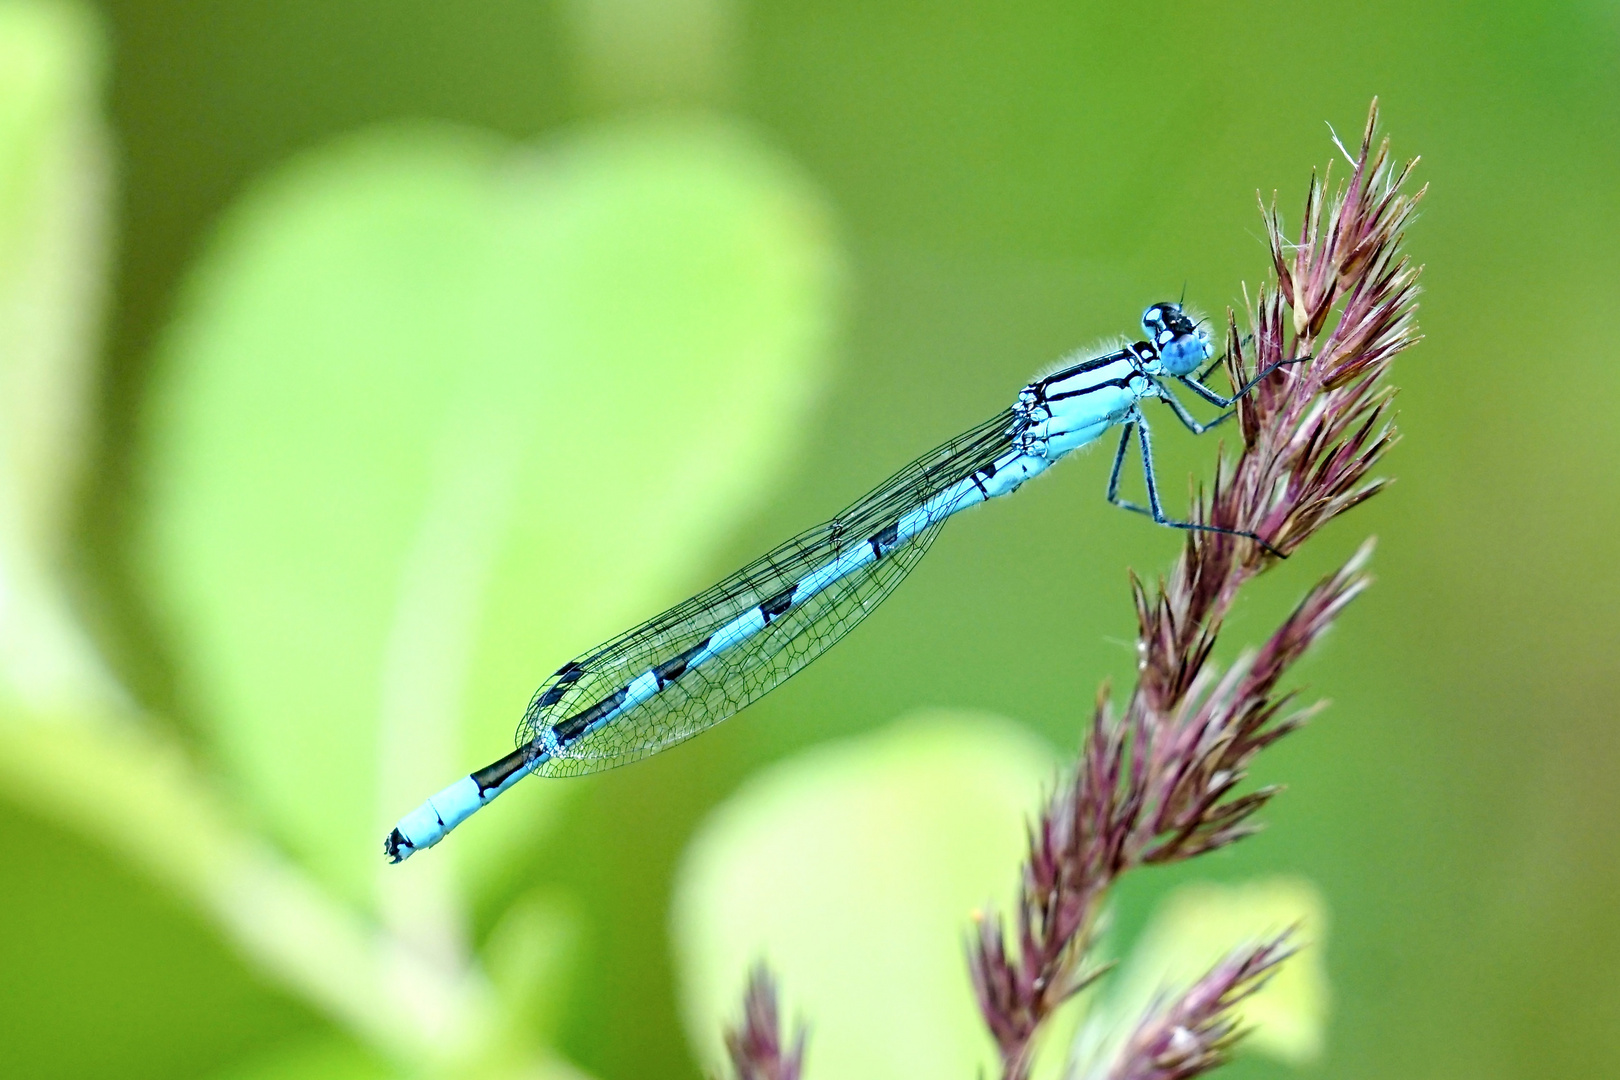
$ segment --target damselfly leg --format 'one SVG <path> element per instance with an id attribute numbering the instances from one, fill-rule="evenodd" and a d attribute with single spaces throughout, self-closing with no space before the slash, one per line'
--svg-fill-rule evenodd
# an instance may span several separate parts
<path id="1" fill-rule="evenodd" d="M 1256 533 L 1202 523 L 1172 519 L 1165 514 L 1159 496 L 1152 456 L 1150 427 L 1138 410 L 1126 420 L 1111 469 L 1107 498 L 1113 505 L 1151 517 L 1158 525 L 1190 531 L 1210 532 L 1242 537 L 1254 541 L 1271 554 L 1279 558 L 1286 558 L 1285 554 Z M 1133 434 L 1138 436 L 1149 507 L 1144 507 L 1119 497 L 1119 486 L 1124 460 Z M 1218 420 L 1204 427 L 1212 427 Z"/>
<path id="2" fill-rule="evenodd" d="M 1238 401 L 1274 372 L 1283 367 L 1311 360 L 1312 356 L 1300 356 L 1277 361 L 1267 366 L 1234 392 L 1230 398 L 1223 397 L 1202 382 L 1201 378 L 1208 373 L 1209 369 L 1197 376 L 1177 376 L 1178 380 L 1189 387 L 1203 399 L 1219 408 L 1230 409 Z M 1209 423 L 1205 428 L 1213 426 L 1225 417 Z"/>
<path id="3" fill-rule="evenodd" d="M 1231 418 L 1235 413 L 1231 411 L 1224 412 L 1211 421 L 1201 422 L 1196 419 L 1165 385 L 1157 384 L 1159 398 L 1168 406 L 1182 423 L 1195 435 L 1201 435 Z"/>

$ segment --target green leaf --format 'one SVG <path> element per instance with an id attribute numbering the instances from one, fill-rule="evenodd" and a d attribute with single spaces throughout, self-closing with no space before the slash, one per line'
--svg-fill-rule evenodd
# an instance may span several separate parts
<path id="1" fill-rule="evenodd" d="M 5 465 L 5 486 L 31 542 L 41 546 L 58 543 L 68 510 L 73 474 L 83 455 L 85 399 L 106 272 L 109 170 L 106 137 L 98 107 L 102 71 L 100 30 L 87 10 L 69 4 L 0 3 L 0 461 Z"/>
<path id="2" fill-rule="evenodd" d="M 711 102 L 725 95 L 733 78 L 744 12 L 728 0 L 565 0 L 560 9 L 563 25 L 571 32 L 577 89 L 592 106 L 631 109 Z"/>
<path id="3" fill-rule="evenodd" d="M 1261 989 L 1237 1007 L 1241 1026 L 1251 1029 L 1242 1045 L 1292 1064 L 1308 1063 L 1321 1057 L 1328 1009 L 1328 985 L 1323 959 L 1327 921 L 1325 900 L 1311 882 L 1298 878 L 1274 877 L 1233 885 L 1197 883 L 1180 887 L 1162 902 L 1119 973 L 1109 981 L 1106 999 L 1088 1015 L 1076 1038 L 1074 1059 L 1094 1067 L 1084 1075 L 1098 1075 L 1158 995 L 1190 986 L 1233 950 L 1295 927 L 1301 950 L 1283 963 Z"/>
<path id="4" fill-rule="evenodd" d="M 336 1039 L 317 1039 L 287 1047 L 282 1047 L 216 1074 L 214 1080 L 396 1080 L 400 1073 L 354 1044 Z"/>
<path id="5" fill-rule="evenodd" d="M 85 415 L 107 266 L 109 144 L 98 106 L 102 77 L 102 39 L 92 13 L 77 4 L 0 2 L 0 599 L 0 686 L 39 704 L 57 705 L 101 691 L 100 674 L 67 610 L 56 576 L 79 469 L 87 446 Z"/>
<path id="6" fill-rule="evenodd" d="M 717 121 L 662 121 L 587 130 L 531 150 L 468 131 L 420 124 L 370 132 L 315 150 L 258 186 L 233 210 L 191 277 L 151 395 L 144 477 L 149 496 L 142 549 L 196 714 L 243 797 L 275 834 L 351 898 L 365 898 L 381 866 L 380 837 L 398 816 L 440 787 L 503 753 L 533 687 L 563 661 L 700 585 L 707 552 L 738 521 L 789 454 L 823 376 L 839 266 L 821 205 L 802 179 L 747 134 Z M 500 866 L 566 786 L 528 782 L 429 856 L 387 872 L 398 918 L 442 923 L 453 904 L 450 866 Z"/>
<path id="7" fill-rule="evenodd" d="M 332 1038 L 313 1038 L 304 1042 L 280 1047 L 214 1075 L 212 1080 L 414 1080 L 423 1076 L 475 1076 L 483 1080 L 590 1080 L 589 1076 L 571 1064 L 554 1057 L 531 1058 L 518 1063 L 490 1065 L 482 1062 L 464 1071 L 421 1071 L 394 1067 L 352 1043 Z"/>
<path id="8" fill-rule="evenodd" d="M 508 1013 L 505 1029 L 520 1033 L 540 1046 L 553 1043 L 565 1005 L 564 990 L 568 987 L 580 941 L 581 915 L 565 896 L 543 892 L 530 892 L 508 907 L 490 932 L 482 950 L 484 964 L 501 1006 Z"/>
<path id="9" fill-rule="evenodd" d="M 807 1069 L 812 1077 L 970 1076 L 993 1060 L 992 1046 L 977 1015 L 962 947 L 975 909 L 1011 899 L 1024 849 L 1024 824 L 1057 774 L 1051 751 L 1023 729 L 996 717 L 933 712 L 869 736 L 811 751 L 755 776 L 704 824 L 687 851 L 677 877 L 672 919 L 687 1032 L 703 1063 L 718 1065 L 722 1026 L 735 1022 L 750 965 L 763 958 L 780 979 L 787 1018 L 801 1017 L 812 1029 Z"/>

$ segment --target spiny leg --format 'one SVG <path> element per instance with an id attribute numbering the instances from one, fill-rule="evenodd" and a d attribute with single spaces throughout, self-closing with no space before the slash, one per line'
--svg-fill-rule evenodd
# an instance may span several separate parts
<path id="1" fill-rule="evenodd" d="M 1231 408 L 1234 404 L 1272 373 L 1282 367 L 1310 360 L 1311 356 L 1301 356 L 1278 361 L 1268 366 L 1235 391 L 1230 398 L 1223 397 L 1199 380 L 1208 373 L 1208 369 L 1198 376 L 1176 376 L 1179 380 L 1208 402 L 1222 409 Z"/>
<path id="2" fill-rule="evenodd" d="M 1127 420 L 1115 461 L 1108 494 L 1109 501 L 1117 506 L 1151 516 L 1155 522 L 1163 526 L 1191 531 L 1211 532 L 1243 537 L 1258 543 L 1268 552 L 1279 558 L 1286 558 L 1285 554 L 1255 533 L 1206 524 L 1171 519 L 1164 513 L 1158 492 L 1152 457 L 1150 428 L 1138 410 Z M 1118 498 L 1118 479 L 1125 451 L 1131 435 L 1133 425 L 1137 426 L 1146 486 L 1150 507 L 1144 508 Z"/>
<path id="3" fill-rule="evenodd" d="M 1135 420 L 1127 420 L 1123 426 L 1122 435 L 1115 453 L 1106 495 L 1107 500 L 1115 506 L 1154 517 L 1153 511 L 1119 498 L 1118 489 L 1124 461 L 1134 430 Z"/>
<path id="4" fill-rule="evenodd" d="M 1157 396 L 1167 404 L 1183 424 L 1196 435 L 1201 435 L 1236 415 L 1234 411 L 1227 411 L 1207 423 L 1199 422 L 1174 395 L 1169 388 L 1154 380 L 1158 392 Z"/>

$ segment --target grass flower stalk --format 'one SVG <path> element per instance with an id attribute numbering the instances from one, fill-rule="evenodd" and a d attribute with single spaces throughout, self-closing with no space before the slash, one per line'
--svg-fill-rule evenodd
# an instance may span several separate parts
<path id="1" fill-rule="evenodd" d="M 1131 578 L 1138 623 L 1138 681 L 1118 715 L 1106 687 L 1099 695 L 1081 758 L 1030 829 L 1029 851 L 1010 930 L 1002 918 L 981 918 L 969 948 L 970 968 L 982 1016 L 999 1051 L 1004 1080 L 1028 1078 L 1039 1034 L 1058 1008 L 1096 980 L 1101 969 L 1090 960 L 1104 898 L 1119 875 L 1141 866 L 1179 862 L 1229 845 L 1256 831 L 1253 816 L 1279 789 L 1240 790 L 1256 754 L 1306 722 L 1316 707 L 1295 708 L 1294 694 L 1278 690 L 1282 677 L 1366 585 L 1370 540 L 1344 566 L 1318 583 L 1263 645 L 1220 674 L 1209 660 L 1225 619 L 1242 587 L 1278 560 L 1266 547 L 1227 533 L 1191 532 L 1172 572 L 1153 587 Z M 1413 163 L 1396 168 L 1385 140 L 1375 146 L 1376 100 L 1348 179 L 1330 192 L 1331 172 L 1311 178 L 1298 242 L 1287 242 L 1275 203 L 1263 207 L 1275 280 L 1246 304 L 1247 333 L 1228 315 L 1226 365 L 1235 386 L 1269 366 L 1285 362 L 1236 405 L 1242 444 L 1234 461 L 1219 461 L 1210 491 L 1195 498 L 1194 520 L 1267 538 L 1277 553 L 1291 554 L 1329 522 L 1375 494 L 1385 484 L 1370 473 L 1396 439 L 1386 373 L 1393 358 L 1416 341 L 1417 271 L 1400 249 L 1420 195 L 1404 191 Z M 1120 1078 L 1192 1077 L 1218 1065 L 1237 1034 L 1231 1008 L 1287 955 L 1281 939 L 1242 948 L 1160 1012 L 1145 1018 L 1107 1075 Z"/>
<path id="2" fill-rule="evenodd" d="M 1402 251 L 1404 233 L 1424 192 L 1405 190 L 1415 160 L 1397 168 L 1386 140 L 1374 144 L 1378 113 L 1375 99 L 1356 155 L 1334 140 L 1351 165 L 1348 179 L 1334 185 L 1331 168 L 1311 178 L 1297 241 L 1287 239 L 1275 201 L 1262 205 L 1274 278 L 1245 299 L 1244 326 L 1228 312 L 1225 363 L 1233 386 L 1274 368 L 1235 408 L 1240 442 L 1235 456 L 1218 460 L 1210 489 L 1195 492 L 1192 519 L 1227 531 L 1191 531 L 1170 574 L 1151 585 L 1131 575 L 1138 626 L 1137 680 L 1121 710 L 1105 685 L 1097 696 L 1080 756 L 1028 829 L 1028 851 L 1013 912 L 977 916 L 967 955 L 980 1014 L 998 1050 L 1002 1080 L 1029 1080 L 1040 1037 L 1058 1010 L 1107 972 L 1093 955 L 1106 896 L 1122 874 L 1145 866 L 1181 862 L 1230 845 L 1257 831 L 1254 815 L 1278 793 L 1278 787 L 1243 788 L 1256 754 L 1304 724 L 1317 709 L 1279 687 L 1289 670 L 1369 582 L 1370 539 L 1338 570 L 1319 581 L 1263 643 L 1222 672 L 1210 660 L 1224 622 L 1243 586 L 1385 486 L 1372 472 L 1396 439 L 1386 375 L 1394 358 L 1417 341 L 1418 270 Z M 1150 1005 L 1116 1055 L 1087 1075 L 1110 1080 L 1184 1080 L 1223 1064 L 1242 1032 L 1235 1010 L 1296 948 L 1292 931 L 1236 948 L 1195 983 Z M 738 1080 L 798 1076 L 804 1036 L 783 1052 L 771 979 L 759 968 L 748 985 L 744 1025 L 726 1038 Z"/>
<path id="3" fill-rule="evenodd" d="M 1259 989 L 1291 951 L 1286 933 L 1264 944 L 1236 950 L 1181 995 L 1155 1004 L 1144 1016 L 1108 1075 L 1108 1080 L 1180 1080 L 1210 1071 L 1228 1060 L 1230 1049 L 1242 1033 L 1232 1012 L 1236 1005 Z"/>
<path id="4" fill-rule="evenodd" d="M 753 969 L 745 994 L 741 1022 L 725 1033 L 724 1042 L 736 1080 L 800 1080 L 805 1044 L 805 1034 L 802 1028 L 797 1031 L 790 1044 L 784 1042 L 778 1015 L 777 993 L 773 977 L 762 963 Z"/>

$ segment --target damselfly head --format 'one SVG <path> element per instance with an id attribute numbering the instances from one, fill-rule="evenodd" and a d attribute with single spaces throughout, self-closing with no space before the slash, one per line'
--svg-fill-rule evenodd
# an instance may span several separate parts
<path id="1" fill-rule="evenodd" d="M 1149 340 L 1158 350 L 1164 369 L 1171 375 L 1186 375 L 1195 371 L 1213 355 L 1207 332 L 1176 302 L 1161 302 L 1148 307 L 1142 317 L 1142 324 Z"/>

